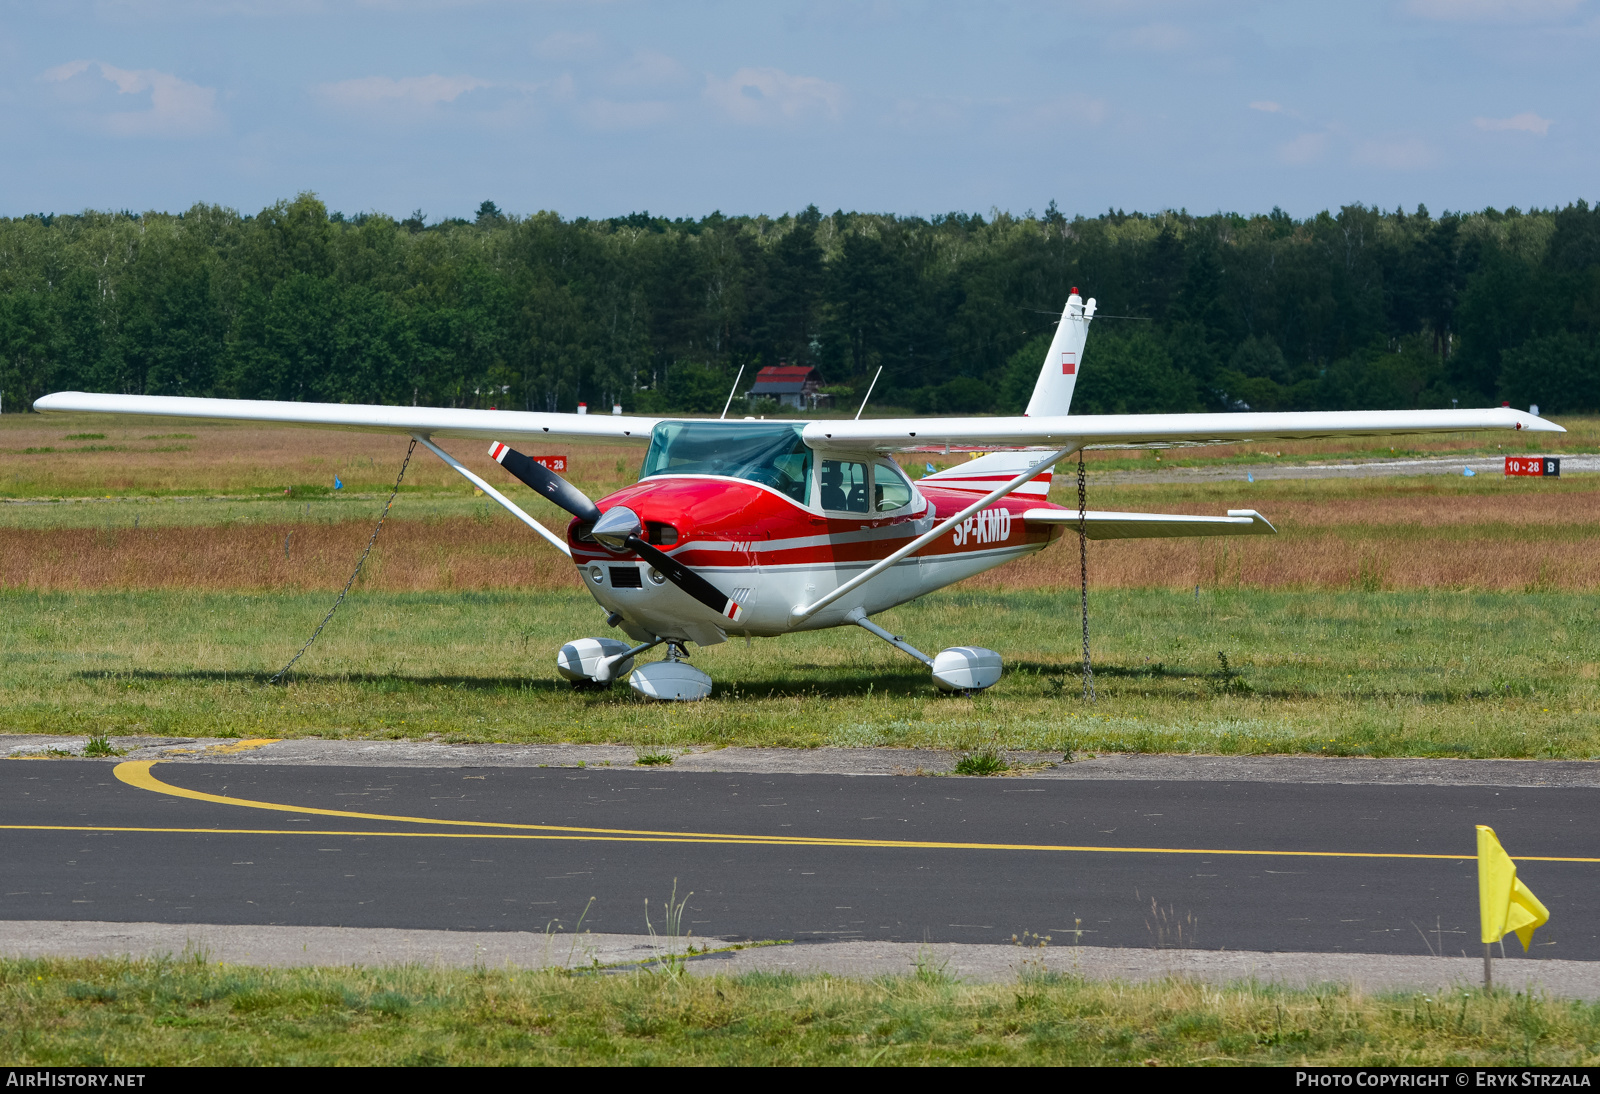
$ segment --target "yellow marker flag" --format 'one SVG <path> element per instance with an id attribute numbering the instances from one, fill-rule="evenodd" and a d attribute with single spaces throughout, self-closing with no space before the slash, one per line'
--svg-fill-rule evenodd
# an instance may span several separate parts
<path id="1" fill-rule="evenodd" d="M 1526 950 L 1530 949 L 1533 930 L 1549 921 L 1549 911 L 1517 877 L 1516 867 L 1499 842 L 1493 830 L 1487 826 L 1477 825 L 1480 908 L 1482 941 L 1487 944 L 1498 941 L 1514 930 Z"/>

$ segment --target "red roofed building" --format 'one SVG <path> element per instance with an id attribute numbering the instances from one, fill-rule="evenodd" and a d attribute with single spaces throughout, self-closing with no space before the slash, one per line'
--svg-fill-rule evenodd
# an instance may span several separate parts
<path id="1" fill-rule="evenodd" d="M 756 375 L 754 385 L 747 394 L 750 399 L 768 398 L 776 401 L 779 405 L 803 410 L 831 406 L 832 396 L 818 392 L 822 381 L 821 373 L 815 367 L 791 365 L 781 361 L 777 366 L 762 368 Z"/>

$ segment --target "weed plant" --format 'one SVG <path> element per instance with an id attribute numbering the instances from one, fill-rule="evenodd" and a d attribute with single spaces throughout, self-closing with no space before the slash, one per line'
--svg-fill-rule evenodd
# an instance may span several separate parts
<path id="1" fill-rule="evenodd" d="M 963 756 L 955 765 L 954 773 L 958 775 L 977 776 L 997 775 L 1008 770 L 1010 766 L 1002 754 L 992 749 L 986 749 Z"/>

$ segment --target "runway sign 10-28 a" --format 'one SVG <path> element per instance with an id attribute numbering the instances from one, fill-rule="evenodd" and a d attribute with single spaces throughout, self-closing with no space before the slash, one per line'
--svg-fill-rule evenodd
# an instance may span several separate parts
<path id="1" fill-rule="evenodd" d="M 1521 457 L 1507 456 L 1505 460 L 1504 475 L 1512 476 L 1560 477 L 1560 459 L 1553 457 Z"/>

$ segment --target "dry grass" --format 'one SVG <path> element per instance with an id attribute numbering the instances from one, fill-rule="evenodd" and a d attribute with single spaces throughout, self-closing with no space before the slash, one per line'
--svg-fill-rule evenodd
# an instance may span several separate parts
<path id="1" fill-rule="evenodd" d="M 8 505 L 0 545 L 0 588 L 54 590 L 186 588 L 200 590 L 337 589 L 348 575 L 406 447 L 403 438 L 335 431 L 134 420 L 83 415 L 12 415 L 0 420 L 0 495 L 17 499 L 113 494 L 229 494 L 235 502 L 87 502 Z M 1096 508 L 1212 513 L 1246 504 L 1263 510 L 1283 534 L 1251 539 L 1111 542 L 1091 546 L 1091 580 L 1101 588 L 1253 586 L 1270 589 L 1594 590 L 1600 583 L 1600 485 L 1585 476 L 1551 483 L 1433 476 L 1408 479 L 1121 486 L 1090 480 Z M 571 589 L 577 584 L 569 565 L 498 510 L 471 500 L 469 487 L 425 451 L 407 471 L 406 490 L 363 578 L 366 588 L 397 591 Z M 1073 587 L 1077 579 L 1075 544 L 1065 544 L 971 581 L 973 589 Z M 569 478 L 596 497 L 633 480 L 641 453 L 636 448 L 552 446 L 569 457 Z M 1369 440 L 1204 448 L 1207 457 L 1369 453 Z M 336 473 L 346 485 L 345 497 L 312 502 L 304 520 L 281 492 L 291 485 L 330 486 Z M 478 442 L 450 442 L 456 456 L 494 481 L 505 480 Z M 1592 447 L 1600 438 L 1600 422 L 1582 420 L 1561 444 Z M 1452 451 L 1484 439 L 1465 435 L 1417 440 L 1431 451 Z M 534 509 L 558 531 L 565 521 L 541 502 Z"/>
<path id="2" fill-rule="evenodd" d="M 393 482 L 408 443 L 407 438 L 373 433 L 72 414 L 64 415 L 7 415 L 0 419 L 0 497 L 97 497 L 126 494 L 205 494 L 275 492 L 299 483 L 331 487 L 337 474 L 351 491 L 386 491 Z M 564 454 L 570 458 L 568 476 L 586 490 L 609 491 L 635 479 L 643 454 L 642 447 L 560 445 L 528 447 L 529 455 Z M 405 478 L 409 488 L 461 490 L 462 479 L 420 447 Z M 484 441 L 454 440 L 439 443 L 465 464 L 496 483 L 505 477 L 488 458 Z"/>
<path id="3" fill-rule="evenodd" d="M 1091 545 L 1091 580 L 1099 588 L 1172 588 L 1238 586 L 1277 589 L 1348 589 L 1593 590 L 1600 586 L 1600 491 L 1489 496 L 1383 496 L 1275 501 L 1267 508 L 1282 533 L 1276 537 L 1102 542 Z M 201 590 L 331 590 L 343 584 L 372 527 L 377 502 L 359 521 L 104 528 L 11 529 L 0 540 L 0 588 L 51 590 L 182 588 Z M 398 514 L 385 528 L 363 578 L 364 587 L 395 591 L 565 589 L 579 586 L 570 564 L 505 515 L 480 505 L 476 515 L 410 521 Z M 974 578 L 967 587 L 1022 589 L 1069 587 L 1077 583 L 1076 545 L 1071 537 L 1030 559 Z M 1169 509 L 1214 513 L 1215 505 L 1166 505 Z"/>
<path id="4" fill-rule="evenodd" d="M 1600 587 L 1600 495 L 1600 490 L 1466 496 L 1422 493 L 1414 489 L 1403 494 L 1273 501 L 1263 507 L 1280 532 L 1279 536 L 1220 539 L 1195 538 L 1095 543 L 1090 546 L 1090 576 L 1095 587 L 1162 588 L 1237 586 L 1278 589 L 1451 589 L 1515 591 L 1530 589 L 1589 591 Z M 981 575 L 967 584 L 975 588 L 1041 588 L 1076 585 L 1078 578 L 1076 543 L 1071 539 L 1020 563 Z M 1177 504 L 1168 507 L 1179 512 L 1217 512 L 1215 507 Z"/>
<path id="5" fill-rule="evenodd" d="M 341 588 L 373 528 L 370 521 L 329 524 L 280 524 L 101 530 L 71 529 L 10 531 L 0 542 L 0 587 L 50 590 L 150 589 L 237 590 L 312 590 Z M 580 586 L 571 563 L 510 519 L 482 520 L 461 518 L 432 522 L 389 522 L 362 575 L 362 588 L 401 591 L 576 588 Z"/>

